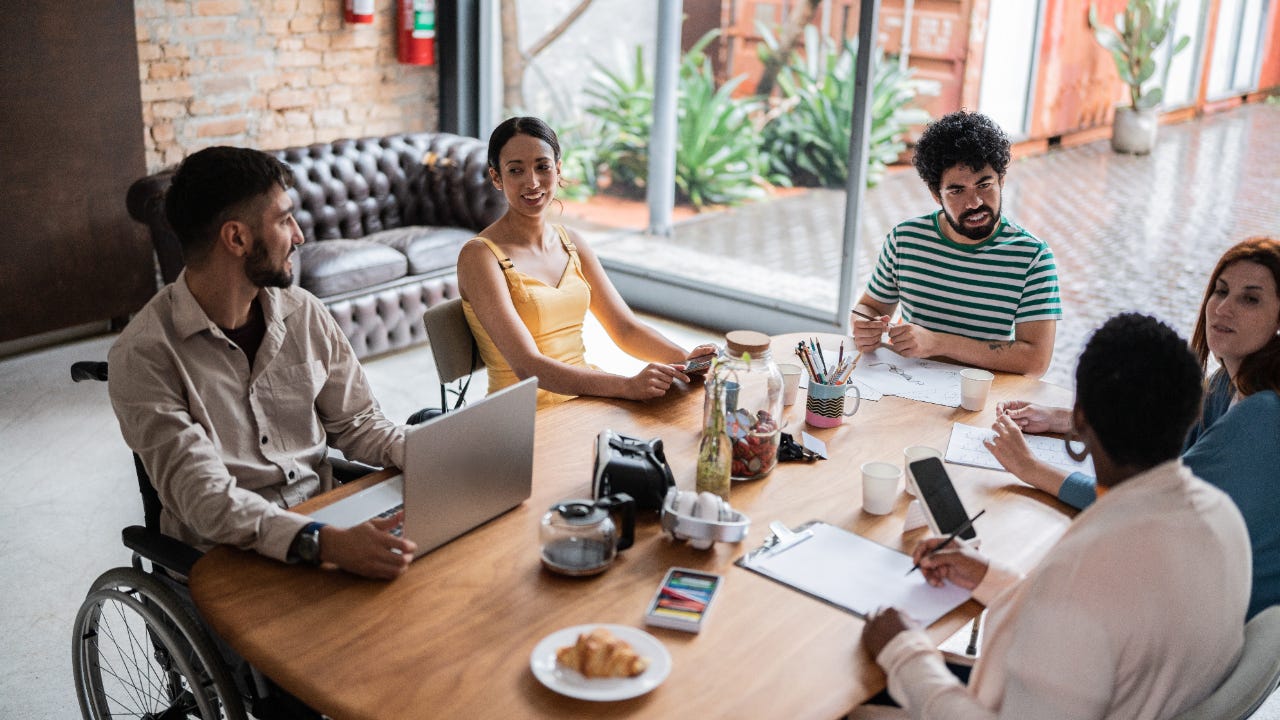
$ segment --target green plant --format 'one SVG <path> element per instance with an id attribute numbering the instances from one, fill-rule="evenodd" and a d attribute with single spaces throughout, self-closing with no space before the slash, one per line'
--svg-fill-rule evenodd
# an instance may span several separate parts
<path id="1" fill-rule="evenodd" d="M 762 106 L 755 98 L 735 99 L 732 93 L 746 77 L 738 76 L 716 89 L 711 61 L 704 53 L 705 46 L 720 33 L 717 29 L 706 34 L 685 54 L 680 71 L 680 91 L 677 103 L 677 150 L 675 180 L 678 192 L 697 207 L 713 204 L 733 204 L 764 195 L 763 178 L 768 168 L 768 157 L 761 152 L 763 137 L 752 123 L 751 115 Z"/>
<path id="2" fill-rule="evenodd" d="M 1091 2 L 1087 19 L 1098 43 L 1111 53 L 1121 79 L 1129 88 L 1131 107 L 1136 110 L 1152 108 L 1161 102 L 1169 70 L 1167 62 L 1159 82 L 1153 80 L 1158 64 L 1154 54 L 1164 43 L 1176 19 L 1179 0 L 1172 0 L 1166 4 L 1161 0 L 1129 0 L 1124 10 L 1116 14 L 1113 27 L 1104 26 L 1098 21 L 1096 4 Z M 1170 60 L 1189 43 L 1190 37 L 1185 35 L 1176 41 L 1169 56 Z"/>
<path id="3" fill-rule="evenodd" d="M 596 72 L 584 89 L 584 95 L 597 101 L 584 110 L 599 121 L 596 158 L 603 173 L 607 173 L 610 187 L 618 190 L 644 188 L 648 167 L 648 144 L 651 133 L 652 117 L 653 84 L 646 71 L 642 47 L 637 45 L 631 72 L 612 72 L 596 61 Z"/>
<path id="4" fill-rule="evenodd" d="M 557 196 L 566 200 L 583 201 L 595 194 L 598 180 L 597 175 L 598 159 L 597 144 L 593 130 L 586 122 L 562 122 L 549 120 L 549 124 L 556 133 L 561 149 L 561 171 L 564 184 L 557 192 Z"/>
<path id="5" fill-rule="evenodd" d="M 736 99 L 731 94 L 744 78 L 737 78 L 716 89 L 711 65 L 703 49 L 719 32 L 713 30 L 698 41 L 683 57 L 679 73 L 677 108 L 677 143 L 675 181 L 678 197 L 700 208 L 712 204 L 731 204 L 763 195 L 764 174 L 768 167 L 767 157 L 761 152 L 762 136 L 751 122 L 751 114 L 760 108 L 756 99 Z M 585 89 L 585 94 L 596 102 L 585 111 L 600 121 L 598 160 L 617 191 L 634 193 L 647 186 L 648 150 L 651 135 L 653 84 L 646 70 L 642 50 L 637 47 L 632 68 L 615 74 L 597 63 L 597 72 Z"/>
<path id="6" fill-rule="evenodd" d="M 838 187 L 847 183 L 857 43 L 845 40 L 839 54 L 831 52 L 831 45 L 811 26 L 805 29 L 805 54 L 794 53 L 778 75 L 778 84 L 781 98 L 764 129 L 764 137 L 775 172 L 787 175 L 798 185 Z M 871 187 L 880 181 L 887 165 L 895 162 L 906 146 L 903 139 L 910 125 L 927 123 L 928 112 L 908 105 L 920 90 L 920 83 L 912 78 L 913 70 L 900 68 L 896 62 L 885 62 L 882 53 L 877 50 L 870 107 L 871 121 L 867 161 L 867 183 Z M 760 26 L 763 41 L 759 47 L 762 61 L 779 50 L 777 40 L 767 28 Z"/>

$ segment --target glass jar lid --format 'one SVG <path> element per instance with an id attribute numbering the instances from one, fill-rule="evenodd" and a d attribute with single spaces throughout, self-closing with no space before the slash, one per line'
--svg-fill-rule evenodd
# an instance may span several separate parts
<path id="1" fill-rule="evenodd" d="M 753 356 L 757 357 L 770 350 L 771 346 L 771 340 L 769 336 L 761 332 L 746 330 L 729 331 L 725 336 L 727 353 L 739 357 L 748 352 Z"/>

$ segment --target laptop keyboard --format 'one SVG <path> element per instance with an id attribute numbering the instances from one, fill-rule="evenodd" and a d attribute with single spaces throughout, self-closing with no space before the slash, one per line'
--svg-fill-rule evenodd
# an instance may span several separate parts
<path id="1" fill-rule="evenodd" d="M 402 503 L 397 506 L 390 508 L 376 516 L 379 519 L 384 519 L 390 517 L 403 510 L 404 506 Z M 403 521 L 390 531 L 394 536 L 401 537 L 403 536 Z"/>

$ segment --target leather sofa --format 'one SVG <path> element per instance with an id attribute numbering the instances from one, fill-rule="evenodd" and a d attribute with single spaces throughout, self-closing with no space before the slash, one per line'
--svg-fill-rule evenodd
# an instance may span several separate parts
<path id="1" fill-rule="evenodd" d="M 455 266 L 460 245 L 501 216 L 507 207 L 504 196 L 488 182 L 486 145 L 479 140 L 446 133 L 410 133 L 381 137 L 342 140 L 271 152 L 294 169 L 295 183 L 289 192 L 295 204 L 295 217 L 306 239 L 293 260 L 295 282 L 321 299 L 338 322 L 360 358 L 406 347 L 427 340 L 422 320 L 425 309 L 458 295 Z M 174 170 L 167 170 L 139 179 L 129 189 L 126 201 L 129 215 L 149 228 L 163 283 L 175 281 L 183 266 L 181 247 L 165 218 L 163 198 Z"/>

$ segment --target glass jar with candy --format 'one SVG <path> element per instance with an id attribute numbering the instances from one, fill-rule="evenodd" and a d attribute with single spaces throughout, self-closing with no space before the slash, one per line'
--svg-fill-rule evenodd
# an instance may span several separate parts
<path id="1" fill-rule="evenodd" d="M 737 330 L 725 334 L 724 362 L 730 371 L 728 381 L 723 384 L 725 427 L 732 449 L 731 477 L 735 480 L 752 480 L 766 477 L 776 465 L 781 427 L 782 401 L 782 376 L 772 356 L 769 336 L 755 331 Z"/>

